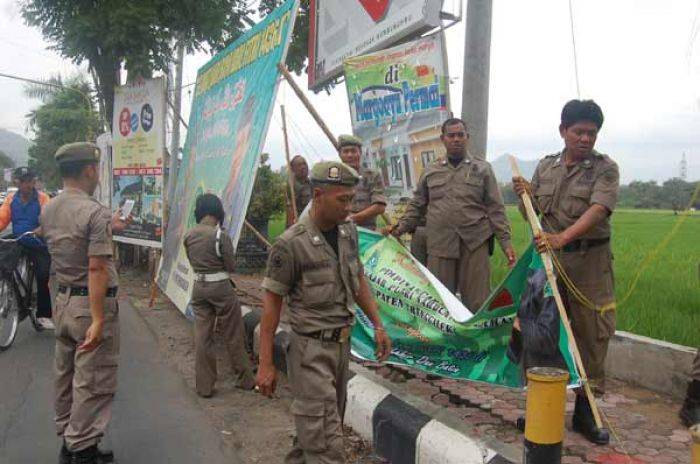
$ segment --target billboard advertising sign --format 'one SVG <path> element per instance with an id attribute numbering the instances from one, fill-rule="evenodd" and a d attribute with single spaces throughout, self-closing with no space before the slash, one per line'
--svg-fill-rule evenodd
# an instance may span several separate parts
<path id="1" fill-rule="evenodd" d="M 116 210 L 128 200 L 135 202 L 132 211 L 133 222 L 123 231 L 114 234 L 115 241 L 160 248 L 162 235 L 163 175 L 163 162 L 165 150 L 165 83 L 163 77 L 138 81 L 115 89 L 115 97 L 112 142 L 112 208 Z"/>
<path id="2" fill-rule="evenodd" d="M 298 0 L 289 0 L 199 69 L 182 161 L 169 211 L 169 216 L 158 279 L 159 286 L 180 310 L 187 313 L 194 276 L 182 244 L 186 231 L 195 225 L 194 209 L 197 196 L 203 193 L 213 193 L 221 198 L 226 215 L 224 226 L 235 246 L 242 229 L 271 115 L 279 80 L 278 63 L 284 63 L 298 7 Z"/>
<path id="3" fill-rule="evenodd" d="M 317 89 L 343 73 L 343 63 L 346 59 L 388 47 L 408 38 L 413 37 L 441 25 L 440 14 L 443 0 L 311 0 L 309 44 L 309 88 Z"/>
<path id="4" fill-rule="evenodd" d="M 443 34 L 436 34 L 388 49 L 346 60 L 344 67 L 352 125 L 354 134 L 363 140 L 363 165 L 381 172 L 389 201 L 389 212 L 393 215 L 400 214 L 401 206 L 410 198 L 424 167 L 445 152 L 440 137 L 441 123 L 449 117 L 449 81 Z"/>

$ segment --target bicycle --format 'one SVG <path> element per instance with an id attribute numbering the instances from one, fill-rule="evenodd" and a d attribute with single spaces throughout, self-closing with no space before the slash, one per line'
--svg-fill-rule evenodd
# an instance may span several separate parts
<path id="1" fill-rule="evenodd" d="M 35 273 L 34 265 L 25 252 L 19 241 L 24 236 L 32 235 L 31 231 L 16 238 L 6 239 L 0 239 L 0 352 L 8 349 L 12 344 L 16 336 L 19 323 L 29 317 L 35 330 L 39 332 L 44 329 L 37 321 L 36 313 L 34 281 Z"/>

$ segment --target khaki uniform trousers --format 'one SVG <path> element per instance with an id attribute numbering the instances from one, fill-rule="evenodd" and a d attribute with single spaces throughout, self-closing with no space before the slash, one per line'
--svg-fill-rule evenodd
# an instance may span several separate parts
<path id="1" fill-rule="evenodd" d="M 694 360 L 691 375 L 691 379 L 696 381 L 700 381 L 700 349 L 698 349 L 698 351 Z"/>
<path id="2" fill-rule="evenodd" d="M 69 450 L 78 451 L 98 444 L 111 419 L 111 407 L 116 390 L 119 347 L 119 339 L 118 304 L 115 298 L 106 298 L 104 312 L 103 340 L 97 348 L 88 352 L 78 350 L 92 321 L 87 296 L 70 296 L 66 293 L 58 293 L 55 302 L 54 318 L 56 342 L 54 359 L 55 381 L 55 422 L 58 435 L 63 437 Z"/>
<path id="3" fill-rule="evenodd" d="M 462 242 L 460 245 L 460 259 L 444 258 L 432 255 L 428 249 L 428 269 L 453 293 L 460 293 L 463 304 L 473 312 L 477 311 L 488 297 L 490 290 L 490 266 L 487 240 L 472 252 Z"/>
<path id="4" fill-rule="evenodd" d="M 291 411 L 294 416 L 296 428 L 296 436 L 293 449 L 285 459 L 285 464 L 342 464 L 346 462 L 343 442 L 342 423 L 346 403 L 350 347 L 349 339 L 342 343 L 326 342 L 302 336 L 292 331 L 287 355 L 288 363 L 288 376 L 293 398 Z"/>
<path id="5" fill-rule="evenodd" d="M 211 395 L 217 378 L 216 352 L 214 337 L 214 327 L 216 323 L 225 343 L 236 387 L 248 390 L 252 389 L 255 385 L 250 359 L 245 348 L 244 326 L 239 302 L 232 283 L 228 280 L 216 282 L 195 282 L 191 303 L 195 317 L 194 328 L 195 354 L 195 378 L 196 390 L 200 395 L 207 396 Z"/>
<path id="6" fill-rule="evenodd" d="M 410 247 L 411 254 L 422 264 L 425 266 L 427 265 L 427 236 L 425 226 L 420 226 L 416 228 L 416 229 L 411 238 Z"/>
<path id="7" fill-rule="evenodd" d="M 592 387 L 597 394 L 603 394 L 605 390 L 605 363 L 610 338 L 614 335 L 616 322 L 614 284 L 612 264 L 612 255 L 609 245 L 602 245 L 580 251 L 570 252 L 558 252 L 557 256 L 567 274 L 581 293 L 596 306 L 598 311 L 586 306 L 570 292 L 559 278 L 560 291 L 569 317 L 573 333 L 580 352 L 583 364 Z"/>

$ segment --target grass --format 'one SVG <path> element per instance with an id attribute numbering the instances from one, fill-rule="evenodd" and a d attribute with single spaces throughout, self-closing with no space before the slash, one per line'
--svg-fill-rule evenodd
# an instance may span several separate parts
<path id="1" fill-rule="evenodd" d="M 700 347 L 700 214 L 696 213 L 686 218 L 669 241 L 655 253 L 654 251 L 667 237 L 681 216 L 674 215 L 672 211 L 638 210 L 617 210 L 613 216 L 613 232 L 612 243 L 617 301 L 617 329 L 693 347 Z M 512 224 L 515 248 L 521 252 L 528 246 L 529 228 L 515 207 L 508 207 L 508 213 Z M 492 261 L 493 270 L 492 281 L 494 285 L 503 279 L 507 271 L 502 254 L 496 252 Z M 638 276 L 638 281 L 633 285 L 634 280 Z"/>
<path id="2" fill-rule="evenodd" d="M 613 214 L 613 244 L 615 281 L 618 302 L 617 317 L 617 329 L 693 347 L 700 347 L 700 213 L 687 217 L 670 241 L 655 254 L 651 254 L 667 236 L 681 216 L 674 215 L 672 211 L 621 209 Z M 529 227 L 519 214 L 515 207 L 507 207 L 512 226 L 514 247 L 521 253 L 526 248 L 530 239 Z M 492 259 L 492 282 L 495 286 L 506 276 L 507 269 L 502 253 L 497 250 Z M 281 215 L 271 219 L 269 225 L 270 238 L 274 240 L 284 230 L 285 218 Z M 632 288 L 633 282 L 638 274 L 640 278 Z"/>

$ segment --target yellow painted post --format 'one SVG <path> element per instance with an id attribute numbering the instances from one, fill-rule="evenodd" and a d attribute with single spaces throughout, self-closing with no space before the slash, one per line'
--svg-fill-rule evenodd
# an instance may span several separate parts
<path id="1" fill-rule="evenodd" d="M 527 387 L 526 416 L 524 450 L 524 464 L 559 464 L 561 460 L 565 421 L 566 387 L 569 375 L 565 370 L 548 367 L 534 367 L 527 370 Z"/>
<path id="2" fill-rule="evenodd" d="M 691 464 L 700 464 L 700 424 L 696 424 L 690 428 L 690 433 L 692 438 L 691 451 Z"/>

